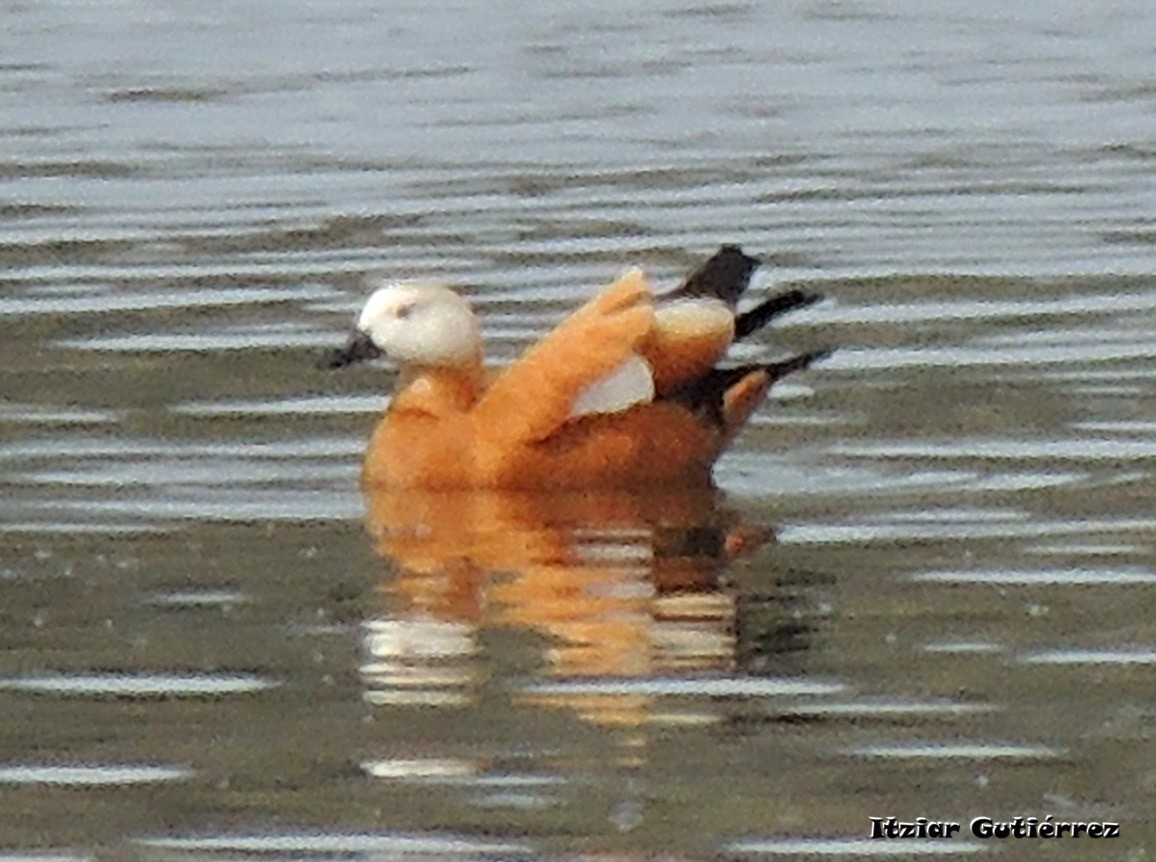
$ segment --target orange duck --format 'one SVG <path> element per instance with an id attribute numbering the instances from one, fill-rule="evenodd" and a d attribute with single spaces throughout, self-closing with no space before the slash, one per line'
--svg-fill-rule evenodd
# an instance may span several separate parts
<path id="1" fill-rule="evenodd" d="M 657 297 L 640 270 L 632 268 L 491 380 L 485 375 L 480 325 L 467 302 L 444 285 L 399 282 L 382 287 L 369 298 L 347 347 L 333 356 L 333 368 L 384 355 L 400 366 L 398 389 L 370 441 L 363 468 L 366 486 L 427 490 L 480 488 L 537 490 L 709 485 L 712 465 L 743 426 L 775 381 L 812 363 L 828 351 L 811 352 L 778 362 L 715 368 L 732 342 L 753 333 L 779 313 L 811 304 L 820 297 L 794 290 L 773 297 L 740 314 L 736 306 L 759 262 L 734 246 L 724 246 L 671 293 Z"/>

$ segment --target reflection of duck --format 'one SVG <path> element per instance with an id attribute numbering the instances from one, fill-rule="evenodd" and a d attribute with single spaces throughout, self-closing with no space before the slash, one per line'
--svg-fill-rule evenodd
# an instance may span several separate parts
<path id="1" fill-rule="evenodd" d="M 757 330 L 779 313 L 810 304 L 818 298 L 797 290 L 781 294 L 740 315 L 735 308 L 758 262 L 734 246 L 725 246 L 669 296 L 657 298 L 640 271 L 634 268 L 569 318 L 487 385 L 484 381 L 482 345 L 478 322 L 466 301 L 443 286 L 394 283 L 371 295 L 348 347 L 334 359 L 334 366 L 385 354 L 402 365 L 399 388 L 369 444 L 363 476 L 367 484 L 411 488 L 619 488 L 658 485 L 708 485 L 712 465 L 778 379 L 815 361 L 823 352 L 806 353 L 784 361 L 723 369 L 714 367 L 733 341 Z"/>
<path id="2" fill-rule="evenodd" d="M 547 636 L 552 644 L 546 654 L 549 674 L 560 677 L 633 677 L 674 672 L 730 670 L 734 658 L 734 600 L 719 588 L 719 577 L 731 559 L 764 543 L 770 530 L 743 523 L 735 513 L 719 508 L 712 489 L 685 489 L 645 495 L 614 491 L 552 494 L 493 491 L 434 492 L 367 489 L 368 524 L 379 552 L 397 567 L 389 590 L 402 602 L 401 619 L 425 630 L 451 624 L 474 631 L 494 627 L 514 627 Z M 638 721 L 639 698 L 594 699 L 579 696 L 561 703 L 601 722 Z"/>

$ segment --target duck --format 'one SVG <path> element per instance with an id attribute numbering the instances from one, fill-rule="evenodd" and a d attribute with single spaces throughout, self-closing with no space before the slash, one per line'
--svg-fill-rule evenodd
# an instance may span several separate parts
<path id="1" fill-rule="evenodd" d="M 752 335 L 781 314 L 816 303 L 822 296 L 797 289 L 779 293 L 742 312 L 737 306 L 760 262 L 736 245 L 724 245 L 671 292 L 657 294 L 639 266 L 630 268 L 502 370 L 492 375 L 486 371 L 480 322 L 466 299 L 442 283 L 414 281 L 386 283 L 370 295 L 345 346 L 334 352 L 328 363 L 333 369 L 383 357 L 397 366 L 400 375 L 391 401 L 368 441 L 361 481 L 365 488 L 440 490 L 505 489 L 526 491 L 634 489 L 712 485 L 712 468 L 778 380 L 809 367 L 831 352 L 824 348 L 772 362 L 720 365 L 732 343 Z"/>

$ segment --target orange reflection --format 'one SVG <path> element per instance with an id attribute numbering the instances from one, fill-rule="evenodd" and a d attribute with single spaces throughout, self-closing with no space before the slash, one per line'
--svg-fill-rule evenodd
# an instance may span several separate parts
<path id="1" fill-rule="evenodd" d="M 733 598 L 719 589 L 720 574 L 733 558 L 764 543 L 772 535 L 768 529 L 747 524 L 719 505 L 718 492 L 710 489 L 679 489 L 645 494 L 608 491 L 552 494 L 487 491 L 439 492 L 367 490 L 368 525 L 379 553 L 397 566 L 391 591 L 401 598 L 405 616 L 436 626 L 454 626 L 459 638 L 462 630 L 511 625 L 546 635 L 553 646 L 547 651 L 548 673 L 558 678 L 619 678 L 692 671 L 731 670 L 734 655 Z M 646 718 L 647 698 L 549 695 L 549 701 L 601 722 L 634 724 Z"/>

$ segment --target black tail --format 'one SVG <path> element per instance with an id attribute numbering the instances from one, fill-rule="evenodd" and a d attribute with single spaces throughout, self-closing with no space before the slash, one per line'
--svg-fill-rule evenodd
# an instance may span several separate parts
<path id="1" fill-rule="evenodd" d="M 709 297 L 720 299 L 733 309 L 748 288 L 754 272 L 762 264 L 759 259 L 745 254 L 738 245 L 728 244 L 720 247 L 718 251 L 689 275 L 677 289 L 662 299 L 675 300 L 682 298 Z M 741 339 L 762 328 L 775 317 L 792 310 L 808 306 L 820 300 L 821 295 L 794 289 L 767 299 L 750 310 L 737 315 L 735 325 L 736 339 Z"/>
<path id="2" fill-rule="evenodd" d="M 777 381 L 788 375 L 797 371 L 806 369 L 816 362 L 826 358 L 834 352 L 835 348 L 825 348 L 809 352 L 781 361 L 754 367 L 760 367 L 767 372 L 773 381 Z"/>
<path id="3" fill-rule="evenodd" d="M 764 327 L 773 318 L 790 311 L 812 305 L 823 298 L 821 294 L 809 293 L 798 289 L 794 289 L 769 298 L 752 309 L 737 316 L 735 322 L 735 340 L 744 338 Z"/>
<path id="4" fill-rule="evenodd" d="M 702 297 L 714 297 L 720 299 L 733 308 L 748 287 L 754 271 L 761 265 L 761 261 L 744 253 L 738 245 L 729 244 L 721 246 L 719 250 L 689 275 L 677 289 L 666 297 L 670 299 Z"/>
<path id="5" fill-rule="evenodd" d="M 805 369 L 834 352 L 832 347 L 798 355 L 778 362 L 750 364 L 731 368 L 714 368 L 698 379 L 671 394 L 669 398 L 717 425 L 724 426 L 723 401 L 726 391 L 752 372 L 763 371 L 768 375 L 771 385 L 791 373 Z"/>

